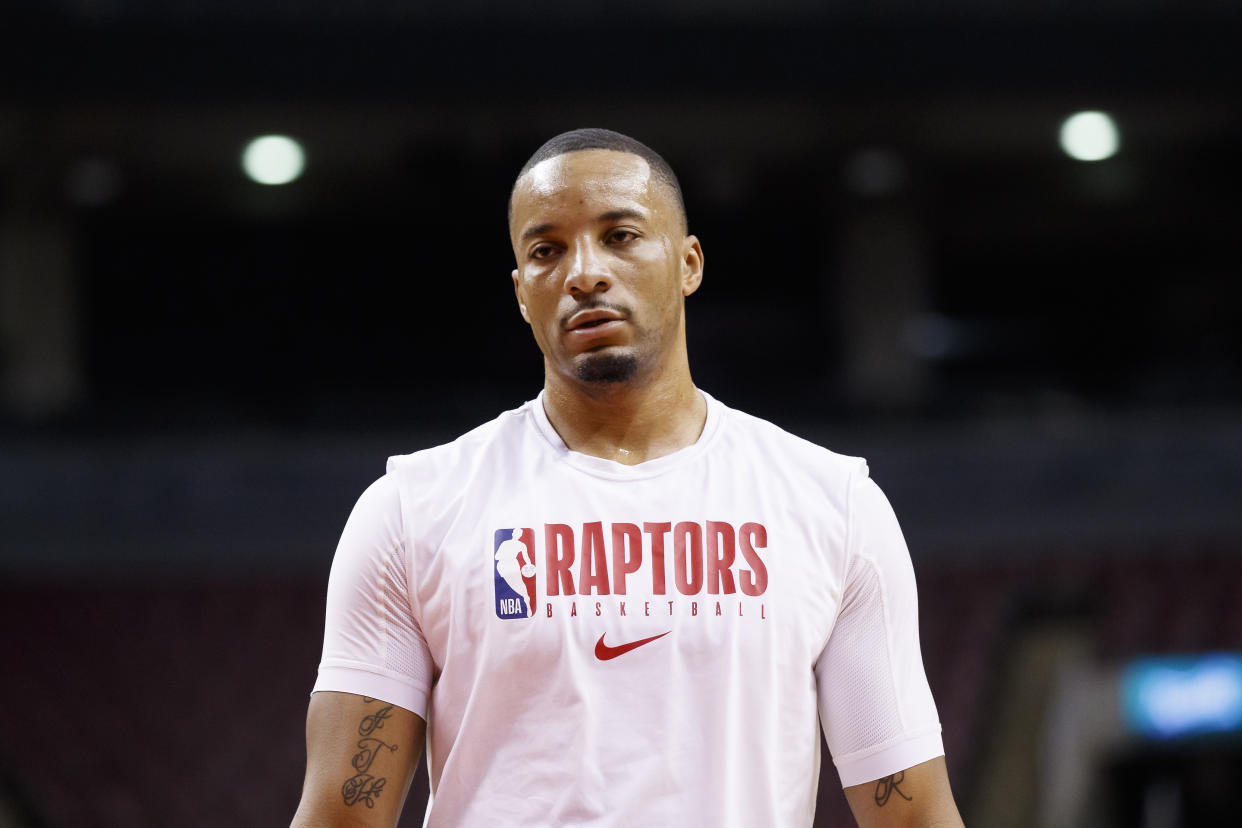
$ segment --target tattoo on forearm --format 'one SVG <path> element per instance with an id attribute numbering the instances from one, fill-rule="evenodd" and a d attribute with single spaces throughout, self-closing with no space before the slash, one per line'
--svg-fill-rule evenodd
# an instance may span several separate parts
<path id="1" fill-rule="evenodd" d="M 912 801 L 912 797 L 905 794 L 899 786 L 904 780 L 904 771 L 878 780 L 874 797 L 877 807 L 884 807 L 888 802 L 895 791 L 903 800 Z"/>
<path id="2" fill-rule="evenodd" d="M 358 726 L 358 733 L 361 738 L 356 744 L 360 751 L 352 758 L 351 763 L 356 773 L 344 782 L 341 791 L 345 805 L 351 806 L 359 802 L 372 809 L 388 780 L 383 777 L 378 777 L 369 773 L 374 762 L 384 749 L 393 754 L 398 750 L 398 745 L 387 743 L 371 734 L 383 728 L 386 720 L 391 717 L 393 705 L 388 705 L 363 717 Z M 364 697 L 364 703 L 371 704 L 378 700 L 370 697 Z"/>

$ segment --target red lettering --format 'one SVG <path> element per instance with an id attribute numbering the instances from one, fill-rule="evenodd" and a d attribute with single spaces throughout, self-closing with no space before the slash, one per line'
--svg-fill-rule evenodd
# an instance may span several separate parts
<path id="1" fill-rule="evenodd" d="M 651 536 L 652 595 L 666 595 L 665 576 L 665 553 L 664 536 L 671 530 L 671 523 L 667 522 L 657 523 L 643 523 L 643 531 Z"/>
<path id="2" fill-rule="evenodd" d="M 648 601 L 649 602 L 645 602 L 645 616 L 649 616 L 650 614 L 650 602 Z"/>
<path id="3" fill-rule="evenodd" d="M 547 617 L 552 617 L 553 613 L 552 606 L 549 602 L 546 606 L 546 611 Z"/>
<path id="4" fill-rule="evenodd" d="M 748 596 L 759 596 L 765 592 L 768 584 L 768 573 L 765 565 L 756 550 L 767 548 L 767 533 L 764 525 L 752 522 L 742 525 L 739 534 L 739 545 L 743 556 L 750 567 L 750 571 L 743 569 L 739 571 L 739 576 L 741 591 Z"/>
<path id="5" fill-rule="evenodd" d="M 575 559 L 573 530 L 566 524 L 545 524 L 545 561 L 547 592 L 549 596 L 561 595 L 563 590 L 565 595 L 574 595 L 576 591 L 570 569 Z"/>
<path id="6" fill-rule="evenodd" d="M 734 531 L 730 523 L 719 521 L 707 521 L 708 553 L 705 558 L 707 593 L 712 594 L 733 594 L 736 590 L 733 573 L 730 568 L 734 562 L 735 554 Z"/>
<path id="7" fill-rule="evenodd" d="M 578 613 L 577 614 L 576 601 L 571 604 L 571 610 L 570 617 L 576 617 Z"/>
<path id="8" fill-rule="evenodd" d="M 578 587 L 582 594 L 594 593 L 598 595 L 609 594 L 609 589 L 606 552 L 603 538 L 602 521 L 584 523 Z"/>
<path id="9" fill-rule="evenodd" d="M 672 601 L 668 601 L 669 607 L 669 612 L 671 616 L 673 613 L 673 608 L 674 602 Z"/>
<path id="10" fill-rule="evenodd" d="M 761 604 L 761 619 L 766 619 L 766 609 L 765 605 Z"/>
<path id="11" fill-rule="evenodd" d="M 743 617 L 743 607 L 741 602 L 740 601 L 738 605 L 739 613 L 739 617 Z"/>
<path id="12" fill-rule="evenodd" d="M 722 610 L 720 602 L 716 602 L 716 607 L 715 616 L 722 616 Z"/>
<path id="13" fill-rule="evenodd" d="M 698 612 L 698 607 L 696 601 L 692 601 L 691 604 L 692 611 L 691 614 L 693 616 L 697 616 Z"/>
<path id="14" fill-rule="evenodd" d="M 622 595 L 626 594 L 626 576 L 638 570 L 642 561 L 642 537 L 639 529 L 634 523 L 614 523 L 611 528 L 613 593 Z"/>
<path id="15" fill-rule="evenodd" d="M 601 606 L 601 602 L 595 602 L 595 612 L 596 616 L 600 616 L 602 613 Z"/>
<path id="16" fill-rule="evenodd" d="M 694 595 L 700 593 L 703 587 L 703 539 L 700 524 L 692 522 L 679 522 L 673 530 L 674 544 L 674 572 L 677 589 L 684 595 Z"/>
<path id="17" fill-rule="evenodd" d="M 625 602 L 619 602 L 619 612 L 620 616 L 625 616 L 626 614 Z"/>

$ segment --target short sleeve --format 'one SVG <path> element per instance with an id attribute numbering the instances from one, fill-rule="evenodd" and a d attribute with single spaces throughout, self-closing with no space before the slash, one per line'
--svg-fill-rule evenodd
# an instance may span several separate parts
<path id="1" fill-rule="evenodd" d="M 868 478 L 864 467 L 851 483 L 847 541 L 847 569 L 841 604 L 833 631 L 815 666 L 822 726 L 843 786 L 855 785 L 879 779 L 943 754 L 941 730 L 935 705 L 924 672 L 919 644 L 916 584 L 908 550 L 892 508 L 878 486 Z"/>
<path id="2" fill-rule="evenodd" d="M 433 672 L 433 661 L 411 605 L 409 575 L 403 543 L 400 494 L 395 480 L 390 474 L 373 483 L 358 500 L 346 524 L 333 561 L 328 587 L 323 651 L 314 691 L 338 691 L 372 697 L 400 706 L 425 719 Z"/>

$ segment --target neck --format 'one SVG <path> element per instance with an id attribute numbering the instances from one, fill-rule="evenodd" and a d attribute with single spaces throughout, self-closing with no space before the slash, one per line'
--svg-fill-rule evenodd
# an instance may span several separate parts
<path id="1" fill-rule="evenodd" d="M 549 421 L 571 450 L 629 465 L 633 465 L 670 454 L 697 441 L 706 420 L 706 402 L 691 381 L 687 365 L 671 374 L 643 384 L 614 383 L 595 385 L 564 377 L 550 370 L 546 371 L 544 405 Z"/>

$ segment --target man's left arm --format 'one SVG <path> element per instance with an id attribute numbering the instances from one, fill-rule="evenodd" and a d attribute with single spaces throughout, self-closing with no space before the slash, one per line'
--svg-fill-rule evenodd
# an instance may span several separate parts
<path id="1" fill-rule="evenodd" d="M 958 828 L 963 824 L 951 792 L 944 757 L 940 756 L 875 781 L 844 788 L 847 801 L 860 828 Z"/>
<path id="2" fill-rule="evenodd" d="M 844 581 L 835 626 L 815 666 L 822 725 L 853 814 L 861 828 L 903 828 L 907 826 L 958 826 L 962 823 L 950 789 L 937 713 L 923 667 L 919 643 L 917 590 L 910 556 L 892 507 L 862 466 L 851 481 Z"/>

